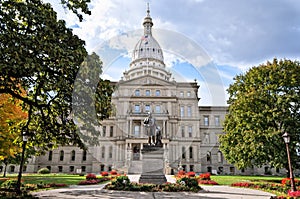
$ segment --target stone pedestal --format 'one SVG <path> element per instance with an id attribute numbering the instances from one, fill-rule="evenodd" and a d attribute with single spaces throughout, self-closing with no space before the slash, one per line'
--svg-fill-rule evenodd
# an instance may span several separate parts
<path id="1" fill-rule="evenodd" d="M 139 183 L 162 184 L 166 182 L 167 182 L 166 178 L 164 174 L 164 163 L 163 159 L 164 149 L 161 147 L 144 145 L 142 151 L 143 156 L 142 163 L 142 173 L 139 180 Z"/>

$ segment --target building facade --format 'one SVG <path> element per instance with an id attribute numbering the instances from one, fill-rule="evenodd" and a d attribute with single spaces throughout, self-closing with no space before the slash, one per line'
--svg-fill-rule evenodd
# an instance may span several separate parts
<path id="1" fill-rule="evenodd" d="M 232 165 L 227 163 L 219 149 L 218 136 L 223 133 L 222 124 L 228 107 L 214 106 L 198 106 L 200 98 L 198 94 L 199 86 L 197 82 L 177 82 L 168 71 L 164 62 L 163 52 L 159 44 L 152 35 L 153 22 L 148 8 L 147 14 L 143 21 L 144 31 L 141 38 L 135 46 L 129 68 L 123 75 L 122 79 L 118 82 L 112 82 L 117 86 L 112 98 L 115 111 L 111 117 L 103 121 L 101 128 L 100 145 L 91 147 L 86 152 L 73 146 L 66 146 L 47 152 L 45 156 L 33 157 L 24 168 L 24 172 L 36 172 L 41 168 L 48 167 L 52 173 L 97 173 L 114 169 L 127 173 L 141 173 L 142 168 L 142 155 L 141 150 L 144 144 L 148 143 L 148 131 L 143 122 L 149 112 L 155 120 L 156 128 L 161 132 L 164 151 L 164 165 L 166 174 L 174 174 L 180 169 L 187 171 L 193 171 L 198 173 L 207 172 L 222 174 L 254 174 L 266 172 L 266 168 L 254 168 L 243 170 L 238 170 Z M 14 165 L 9 165 L 8 172 L 18 172 Z"/>

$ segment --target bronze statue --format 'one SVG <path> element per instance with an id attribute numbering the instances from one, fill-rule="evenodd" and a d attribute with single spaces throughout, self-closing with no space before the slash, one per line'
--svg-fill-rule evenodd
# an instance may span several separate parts
<path id="1" fill-rule="evenodd" d="M 154 119 L 149 111 L 148 113 L 148 118 L 147 116 L 144 120 L 144 125 L 147 129 L 148 141 L 148 145 L 155 146 L 160 146 L 162 144 L 161 139 L 161 133 L 160 129 L 156 126 L 155 117 Z"/>

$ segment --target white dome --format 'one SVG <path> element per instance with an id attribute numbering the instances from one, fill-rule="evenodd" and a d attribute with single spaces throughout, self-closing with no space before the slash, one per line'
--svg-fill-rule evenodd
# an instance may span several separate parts
<path id="1" fill-rule="evenodd" d="M 138 61 L 140 59 L 146 58 L 151 59 L 155 59 L 163 63 L 164 62 L 163 57 L 163 53 L 161 48 L 157 41 L 151 36 L 153 35 L 144 35 L 138 42 L 135 47 L 133 53 L 132 58 L 132 62 Z"/>

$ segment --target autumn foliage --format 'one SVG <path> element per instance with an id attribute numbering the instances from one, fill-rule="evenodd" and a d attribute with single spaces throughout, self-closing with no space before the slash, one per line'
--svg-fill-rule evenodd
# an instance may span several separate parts
<path id="1" fill-rule="evenodd" d="M 27 113 L 23 111 L 19 100 L 15 99 L 12 99 L 12 96 L 8 94 L 0 94 L 0 161 L 3 160 L 8 157 L 12 156 L 12 157 L 21 150 L 19 146 L 16 142 L 16 140 L 19 136 L 20 135 L 18 131 L 13 131 L 14 127 L 16 127 L 23 121 L 27 119 Z"/>

